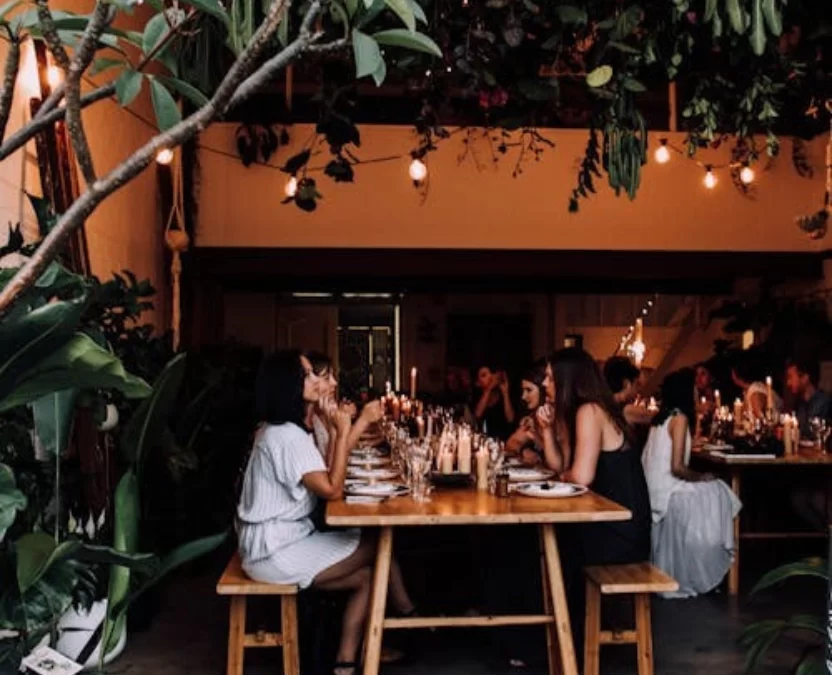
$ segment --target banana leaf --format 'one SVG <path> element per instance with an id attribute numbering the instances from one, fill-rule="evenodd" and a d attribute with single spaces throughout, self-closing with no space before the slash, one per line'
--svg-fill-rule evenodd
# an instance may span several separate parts
<path id="1" fill-rule="evenodd" d="M 49 352 L 27 362 L 28 369 L 11 382 L 11 388 L 7 390 L 2 389 L 2 371 L 0 371 L 0 412 L 32 402 L 48 394 L 68 388 L 89 389 L 117 389 L 129 398 L 145 398 L 151 391 L 145 381 L 128 373 L 115 355 L 100 347 L 86 334 L 77 333 L 58 346 L 52 345 Z"/>
<path id="2" fill-rule="evenodd" d="M 79 541 L 67 541 L 57 544 L 53 537 L 43 532 L 34 532 L 22 536 L 16 543 L 17 571 L 17 580 L 20 593 L 24 594 L 37 583 L 50 567 L 64 558 L 70 557 L 81 545 Z"/>
<path id="3" fill-rule="evenodd" d="M 26 496 L 16 487 L 15 478 L 11 468 L 4 464 L 0 464 L 0 542 L 2 542 L 6 532 L 15 520 L 17 510 L 25 509 L 27 502 Z"/>
<path id="4" fill-rule="evenodd" d="M 751 592 L 752 595 L 764 590 L 791 578 L 809 576 L 829 581 L 829 572 L 827 560 L 816 557 L 801 561 L 784 565 L 776 568 L 766 573 L 754 587 Z"/>
<path id="5" fill-rule="evenodd" d="M 74 415 L 75 403 L 79 392 L 76 388 L 55 391 L 32 402 L 32 409 L 35 433 L 41 447 L 51 457 L 61 457 L 68 445 L 70 432 Z"/>

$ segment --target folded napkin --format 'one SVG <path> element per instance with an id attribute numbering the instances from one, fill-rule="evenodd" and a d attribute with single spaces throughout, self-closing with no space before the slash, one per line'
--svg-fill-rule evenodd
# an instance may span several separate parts
<path id="1" fill-rule="evenodd" d="M 347 496 L 345 500 L 347 504 L 377 504 L 382 502 L 386 497 L 365 496 L 359 495 L 353 496 Z"/>

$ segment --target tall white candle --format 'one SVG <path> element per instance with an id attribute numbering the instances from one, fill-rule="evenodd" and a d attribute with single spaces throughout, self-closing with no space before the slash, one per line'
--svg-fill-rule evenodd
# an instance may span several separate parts
<path id="1" fill-rule="evenodd" d="M 467 474 L 471 474 L 471 437 L 469 432 L 465 429 L 461 429 L 458 438 L 458 469 L 460 473 Z"/>
<path id="2" fill-rule="evenodd" d="M 721 397 L 720 390 L 716 389 L 714 392 L 715 400 L 715 407 L 718 411 L 721 407 Z"/>
<path id="3" fill-rule="evenodd" d="M 489 453 L 484 445 L 476 454 L 476 484 L 478 491 L 488 491 L 488 475 Z"/>
<path id="4" fill-rule="evenodd" d="M 773 410 L 774 406 L 774 402 L 772 384 L 772 380 L 771 376 L 766 376 L 767 396 L 767 410 L 769 411 Z"/>
<path id="5" fill-rule="evenodd" d="M 417 382 L 417 372 L 418 372 L 416 367 L 412 367 L 410 377 L 410 398 L 416 400 Z"/>

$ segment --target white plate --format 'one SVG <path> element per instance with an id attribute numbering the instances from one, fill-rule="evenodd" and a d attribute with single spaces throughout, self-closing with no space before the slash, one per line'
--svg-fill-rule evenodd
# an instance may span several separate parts
<path id="1" fill-rule="evenodd" d="M 513 467 L 508 469 L 509 479 L 510 482 L 527 482 L 546 481 L 555 474 L 551 471 L 535 468 Z"/>
<path id="2" fill-rule="evenodd" d="M 807 439 L 803 439 L 799 441 L 799 446 L 801 447 L 808 448 L 812 448 L 816 447 L 816 442 L 812 440 Z"/>
<path id="3" fill-rule="evenodd" d="M 390 463 L 390 459 L 386 457 L 351 457 L 349 460 L 349 467 L 360 467 L 368 469 L 374 467 L 384 466 Z"/>
<path id="4" fill-rule="evenodd" d="M 350 478 L 382 480 L 388 480 L 399 476 L 398 471 L 387 468 L 380 468 L 368 469 L 355 467 L 351 467 L 348 472 Z"/>
<path id="5" fill-rule="evenodd" d="M 380 457 L 384 454 L 382 451 L 376 448 L 370 447 L 360 447 L 355 449 L 351 453 L 351 458 L 357 458 Z"/>
<path id="6" fill-rule="evenodd" d="M 588 489 L 584 486 L 569 483 L 557 482 L 546 482 L 544 483 L 521 483 L 516 488 L 516 492 L 525 496 L 541 498 L 563 498 L 577 496 L 586 493 Z"/>
<path id="7" fill-rule="evenodd" d="M 725 450 L 734 449 L 734 446 L 729 444 L 717 443 L 706 443 L 702 446 L 705 451 L 721 451 Z"/>
<path id="8" fill-rule="evenodd" d="M 406 486 L 400 484 L 390 483 L 376 483 L 372 484 L 366 483 L 359 483 L 345 487 L 345 492 L 350 495 L 359 495 L 381 497 L 392 497 L 407 494 L 409 490 Z"/>

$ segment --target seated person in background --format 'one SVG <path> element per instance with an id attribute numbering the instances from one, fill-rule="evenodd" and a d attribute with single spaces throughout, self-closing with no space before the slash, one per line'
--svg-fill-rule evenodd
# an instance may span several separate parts
<path id="1" fill-rule="evenodd" d="M 732 370 L 732 378 L 735 385 L 742 390 L 744 407 L 747 414 L 751 414 L 755 419 L 764 417 L 768 403 L 768 387 L 762 380 L 762 370 L 754 356 L 747 352 L 742 352 L 738 356 Z M 782 412 L 782 400 L 776 392 L 772 391 L 774 402 L 773 407 L 776 414 Z"/>
<path id="2" fill-rule="evenodd" d="M 735 547 L 733 522 L 742 505 L 727 485 L 709 474 L 702 474 L 689 468 L 691 445 L 691 427 L 695 419 L 694 396 L 694 370 L 688 368 L 669 374 L 662 386 L 662 405 L 654 420 L 642 457 L 642 461 L 649 491 L 652 513 L 652 561 L 679 582 L 679 590 L 665 597 L 690 597 L 710 591 L 720 583 L 731 566 Z"/>
<path id="3" fill-rule="evenodd" d="M 536 419 L 536 411 L 545 401 L 545 394 L 543 387 L 546 371 L 546 360 L 539 360 L 529 368 L 521 380 L 522 400 L 529 414 L 522 418 L 517 429 L 506 442 L 505 450 L 508 455 L 517 455 L 525 465 L 533 466 L 542 462 L 543 444 L 542 437 Z"/>
<path id="4" fill-rule="evenodd" d="M 603 368 L 604 377 L 614 395 L 615 400 L 622 409 L 625 418 L 629 425 L 649 424 L 655 413 L 650 411 L 644 406 L 633 405 L 638 394 L 640 370 L 627 358 L 622 356 L 616 356 L 607 360 Z"/>
<path id="5" fill-rule="evenodd" d="M 786 386 L 790 393 L 795 396 L 796 414 L 800 429 L 801 437 L 806 438 L 812 438 L 812 432 L 809 421 L 815 418 L 829 420 L 832 413 L 832 398 L 825 392 L 818 388 L 820 369 L 818 361 L 794 359 L 788 363 L 786 371 Z"/>
<path id="6" fill-rule="evenodd" d="M 706 362 L 701 362 L 695 366 L 695 392 L 696 410 L 699 415 L 706 416 L 713 412 L 715 397 L 715 382 L 713 374 Z"/>
<path id="7" fill-rule="evenodd" d="M 511 400 L 509 383 L 505 372 L 484 364 L 478 369 L 476 386 L 481 392 L 474 409 L 474 414 L 483 431 L 492 437 L 505 440 L 509 437 L 514 427 L 516 417 Z"/>

